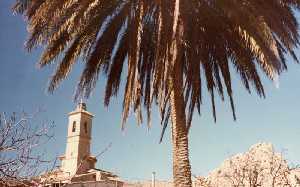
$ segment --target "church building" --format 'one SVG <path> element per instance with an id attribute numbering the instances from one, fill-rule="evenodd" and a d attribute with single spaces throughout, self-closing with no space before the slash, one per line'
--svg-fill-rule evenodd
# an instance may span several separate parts
<path id="1" fill-rule="evenodd" d="M 52 171 L 47 172 L 39 177 L 40 182 L 42 182 L 43 186 L 55 187 L 66 186 L 74 187 L 78 186 L 89 187 L 87 186 L 104 187 L 118 187 L 123 186 L 123 182 L 119 180 L 118 176 L 111 172 L 94 168 L 97 161 L 96 157 L 91 155 L 90 149 L 91 145 L 91 141 L 93 114 L 87 111 L 87 108 L 85 103 L 82 102 L 77 105 L 76 109 L 68 114 L 68 121 L 67 138 L 66 149 L 65 154 L 59 157 L 61 161 L 61 166 Z"/>

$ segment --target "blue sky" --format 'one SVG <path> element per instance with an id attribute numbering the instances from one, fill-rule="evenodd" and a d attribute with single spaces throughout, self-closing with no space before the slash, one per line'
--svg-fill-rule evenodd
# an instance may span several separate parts
<path id="1" fill-rule="evenodd" d="M 289 60 L 289 71 L 280 77 L 280 87 L 276 88 L 273 83 L 268 80 L 263 80 L 268 98 L 260 100 L 254 92 L 251 96 L 245 91 L 235 75 L 234 82 L 234 94 L 238 119 L 237 123 L 233 121 L 228 101 L 224 103 L 217 101 L 217 123 L 213 122 L 210 103 L 206 93 L 204 103 L 202 107 L 202 113 L 201 118 L 195 114 L 190 135 L 190 156 L 192 167 L 192 174 L 197 175 L 205 175 L 211 170 L 219 165 L 223 160 L 231 155 L 245 151 L 253 144 L 264 141 L 273 143 L 278 151 L 285 150 L 285 155 L 289 162 L 295 164 L 300 163 L 300 142 L 299 138 L 300 132 L 300 66 Z M 81 64 L 76 65 L 71 74 L 60 86 L 58 90 L 52 95 L 46 93 L 47 84 L 55 65 L 40 70 L 35 67 L 41 50 L 36 50 L 31 53 L 26 52 L 23 46 L 26 38 L 26 26 L 22 17 L 13 15 L 10 9 L 14 0 L 2 0 L 0 6 L 0 112 L 22 111 L 33 112 L 40 107 L 47 110 L 40 115 L 43 119 L 55 122 L 55 138 L 45 147 L 49 158 L 64 154 L 65 148 L 67 121 L 67 113 L 75 108 L 73 101 L 73 93 L 81 71 Z M 92 153 L 97 154 L 112 141 L 112 148 L 99 158 L 97 164 L 98 168 L 114 171 L 125 179 L 135 180 L 150 179 L 152 171 L 156 171 L 158 179 L 170 179 L 172 175 L 170 133 L 168 130 L 162 144 L 158 144 L 161 128 L 159 121 L 159 114 L 154 110 L 151 130 L 145 124 L 138 127 L 133 114 L 127 122 L 125 131 L 120 130 L 122 97 L 114 99 L 108 108 L 103 107 L 103 91 L 105 80 L 101 77 L 91 98 L 87 102 L 88 110 L 95 115 L 93 127 Z M 120 92 L 119 96 L 124 95 Z"/>

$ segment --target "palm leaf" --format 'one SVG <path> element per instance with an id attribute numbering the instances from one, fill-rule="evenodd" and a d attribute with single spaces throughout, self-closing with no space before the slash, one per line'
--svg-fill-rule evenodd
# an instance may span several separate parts
<path id="1" fill-rule="evenodd" d="M 101 72 L 107 76 L 104 104 L 108 106 L 111 97 L 116 96 L 119 90 L 123 69 L 127 70 L 126 74 L 123 104 L 123 123 L 128 119 L 130 108 L 136 113 L 138 122 L 142 123 L 142 107 L 146 109 L 149 124 L 150 122 L 152 104 L 158 104 L 164 133 L 169 118 L 170 90 L 168 80 L 173 71 L 169 55 L 172 49 L 174 9 L 173 1 L 157 0 L 153 1 L 139 0 L 89 0 L 85 1 L 69 0 L 17 0 L 14 8 L 15 12 L 23 14 L 28 20 L 29 34 L 27 45 L 29 50 L 42 44 L 46 47 L 39 63 L 41 67 L 51 63 L 58 63 L 58 67 L 55 72 L 49 87 L 50 92 L 56 89 L 60 82 L 65 79 L 76 61 L 82 59 L 85 64 L 76 93 L 76 98 L 88 97 L 94 88 Z M 220 97 L 225 100 L 225 92 L 229 98 L 234 120 L 236 117 L 231 77 L 234 69 L 237 73 L 244 87 L 251 94 L 253 89 L 263 98 L 265 93 L 259 69 L 271 80 L 275 80 L 287 67 L 286 59 L 288 55 L 298 62 L 294 49 L 299 45 L 298 22 L 294 13 L 300 9 L 300 2 L 296 0 L 230 0 L 192 1 L 182 0 L 179 5 L 180 9 L 179 22 L 182 26 L 182 34 L 183 38 L 178 44 L 181 72 L 179 76 L 184 77 L 184 95 L 188 130 L 191 125 L 194 109 L 197 108 L 199 115 L 201 110 L 203 86 L 205 85 L 210 95 L 214 119 L 216 120 L 216 111 L 215 98 Z"/>

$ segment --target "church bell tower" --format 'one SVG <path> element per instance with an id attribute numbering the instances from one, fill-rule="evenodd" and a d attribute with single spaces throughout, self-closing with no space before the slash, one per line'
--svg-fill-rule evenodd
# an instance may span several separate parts
<path id="1" fill-rule="evenodd" d="M 61 169 L 65 172 L 71 174 L 69 175 L 81 174 L 86 172 L 90 169 L 94 169 L 96 161 L 97 161 L 95 157 L 91 156 L 90 151 L 91 139 L 92 123 L 93 115 L 87 111 L 87 108 L 85 103 L 82 102 L 77 105 L 76 109 L 68 114 L 68 123 L 67 142 L 65 155 L 61 156 L 60 158 L 62 162 Z"/>

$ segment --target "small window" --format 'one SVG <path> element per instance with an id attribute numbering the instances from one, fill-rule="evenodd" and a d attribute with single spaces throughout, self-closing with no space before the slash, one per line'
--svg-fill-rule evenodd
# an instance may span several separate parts
<path id="1" fill-rule="evenodd" d="M 87 121 L 86 123 L 85 121 L 84 125 L 84 129 L 86 134 L 88 133 Z"/>
<path id="2" fill-rule="evenodd" d="M 76 130 L 76 121 L 74 121 L 73 124 L 72 128 L 72 132 L 75 132 Z"/>

